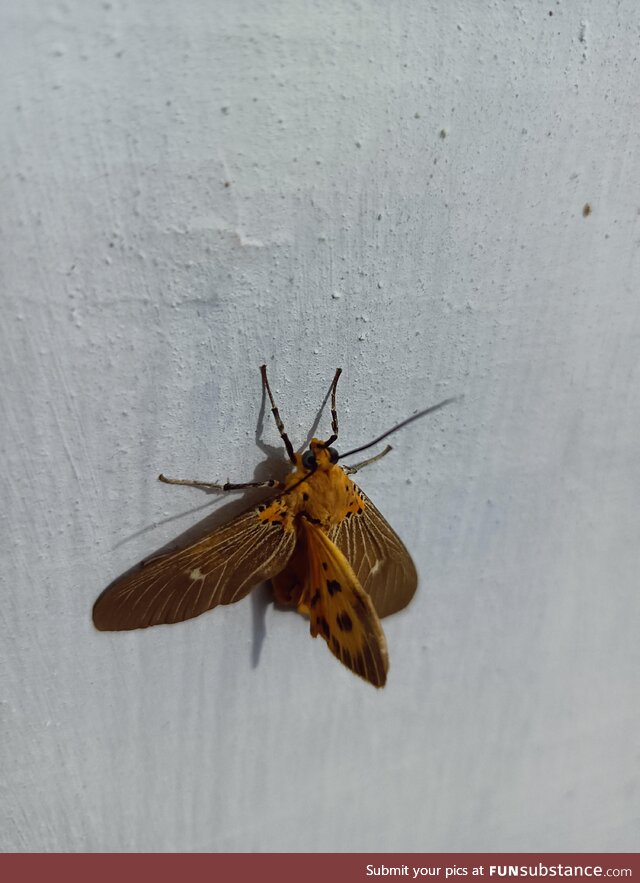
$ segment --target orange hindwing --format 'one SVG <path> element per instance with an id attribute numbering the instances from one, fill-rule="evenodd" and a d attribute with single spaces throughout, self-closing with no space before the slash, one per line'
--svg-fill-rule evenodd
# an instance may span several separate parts
<path id="1" fill-rule="evenodd" d="M 340 550 L 320 528 L 303 518 L 299 528 L 299 540 L 304 548 L 305 572 L 297 609 L 310 616 L 310 629 L 312 636 L 321 635 L 334 655 L 349 669 L 377 687 L 384 687 L 388 670 L 388 657 L 386 641 L 378 616 L 371 600 L 360 584 L 351 566 Z"/>

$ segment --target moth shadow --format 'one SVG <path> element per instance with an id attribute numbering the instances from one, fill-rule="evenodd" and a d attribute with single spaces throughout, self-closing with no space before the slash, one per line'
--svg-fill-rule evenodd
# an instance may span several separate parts
<path id="1" fill-rule="evenodd" d="M 209 497 L 219 498 L 222 493 L 227 498 L 229 494 L 242 496 L 214 509 L 199 521 L 153 552 L 140 562 L 123 572 L 108 585 L 99 596 L 96 602 L 105 595 L 121 580 L 137 570 L 149 561 L 193 544 L 243 512 L 277 495 L 270 489 L 253 489 L 224 492 L 216 489 L 192 488 Z M 267 444 L 263 438 L 267 407 L 266 395 L 263 388 L 261 404 L 256 425 L 255 439 L 256 447 L 265 455 L 263 460 L 257 464 L 249 481 L 259 482 L 274 479 L 282 481 L 291 468 L 283 447 Z M 251 658 L 252 668 L 257 668 L 266 636 L 266 616 L 269 606 L 274 603 L 272 591 L 268 581 L 255 586 L 251 593 L 252 615 L 252 641 Z M 113 548 L 118 548 L 131 540 L 160 526 L 182 518 L 186 515 L 208 509 L 210 505 L 209 501 L 204 504 L 184 510 L 177 514 L 152 523 L 117 543 Z M 330 395 L 330 387 L 313 422 L 306 441 L 298 450 L 305 448 L 317 430 Z M 288 611 L 292 609 L 276 605 L 277 610 Z"/>

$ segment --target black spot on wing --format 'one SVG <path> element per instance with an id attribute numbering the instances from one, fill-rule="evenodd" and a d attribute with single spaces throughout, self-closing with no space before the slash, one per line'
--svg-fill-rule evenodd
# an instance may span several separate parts
<path id="1" fill-rule="evenodd" d="M 327 588 L 330 595 L 333 596 L 338 592 L 342 591 L 340 583 L 336 580 L 330 579 L 332 580 L 327 580 Z"/>
<path id="2" fill-rule="evenodd" d="M 351 631 L 353 627 L 352 621 L 350 617 L 347 613 L 343 612 L 338 615 L 336 619 L 337 624 L 339 628 L 343 631 Z"/>

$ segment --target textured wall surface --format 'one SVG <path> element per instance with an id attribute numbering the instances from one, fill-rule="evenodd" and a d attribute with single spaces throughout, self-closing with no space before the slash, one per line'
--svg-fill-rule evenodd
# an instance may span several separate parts
<path id="1" fill-rule="evenodd" d="M 1 734 L 0 848 L 7 850 L 635 850 L 640 848 L 639 545 L 640 221 L 640 13 L 636 2 L 385 2 L 219 0 L 110 2 L 14 0 L 0 9 L 2 310 L 0 321 L 2 473 Z M 361 444 L 421 407 L 458 393 L 465 399 L 394 437 L 394 453 L 358 478 L 416 557 L 422 585 L 410 608 L 384 622 L 392 660 L 388 686 L 378 692 L 341 667 L 298 615 L 275 610 L 264 588 L 245 601 L 181 625 L 120 634 L 97 633 L 90 618 L 93 601 L 110 580 L 207 517 L 217 523 L 260 495 L 225 499 L 156 482 L 157 472 L 213 480 L 282 474 L 286 461 L 268 412 L 262 415 L 258 366 L 266 360 L 283 416 L 296 443 L 306 440 L 337 364 L 345 368 L 340 390 L 341 448 Z"/>

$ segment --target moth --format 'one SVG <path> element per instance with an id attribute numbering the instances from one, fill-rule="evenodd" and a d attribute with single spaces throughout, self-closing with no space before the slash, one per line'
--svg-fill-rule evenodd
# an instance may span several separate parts
<path id="1" fill-rule="evenodd" d="M 303 454 L 296 452 L 285 430 L 263 365 L 261 369 L 263 392 L 268 396 L 275 422 L 293 468 L 284 480 L 224 484 L 167 478 L 161 474 L 158 479 L 166 483 L 226 491 L 263 487 L 274 489 L 274 494 L 187 547 L 154 558 L 106 589 L 93 606 L 93 622 L 98 630 L 126 630 L 184 621 L 220 605 L 235 603 L 259 583 L 270 579 L 277 604 L 294 607 L 309 619 L 311 636 L 322 636 L 331 652 L 349 669 L 376 687 L 384 687 L 389 666 L 387 646 L 380 620 L 407 606 L 417 589 L 417 572 L 407 549 L 388 523 L 350 476 L 389 453 L 390 445 L 375 456 L 350 466 L 340 466 L 339 461 L 372 447 L 403 426 L 448 404 L 452 398 L 419 412 L 371 441 L 342 455 L 332 446 L 338 437 L 336 390 L 342 368 L 337 369 L 331 385 L 331 436 L 324 441 L 314 437 Z"/>

